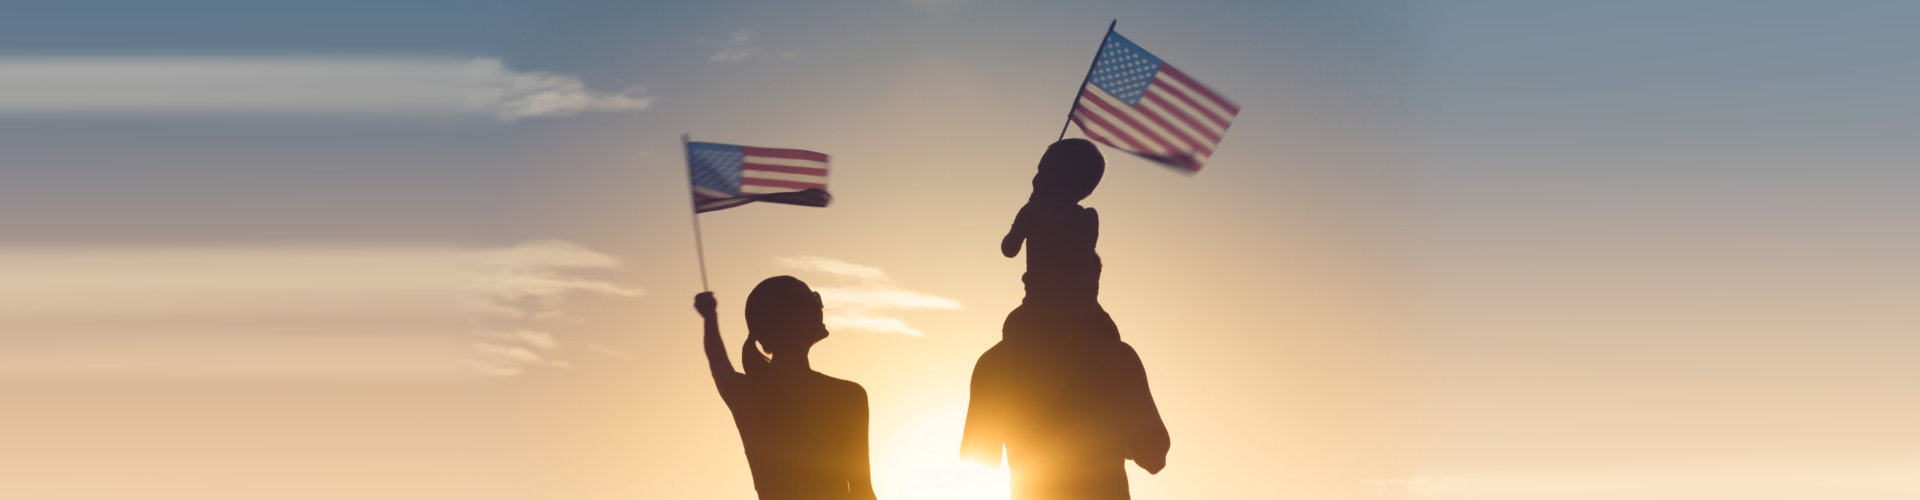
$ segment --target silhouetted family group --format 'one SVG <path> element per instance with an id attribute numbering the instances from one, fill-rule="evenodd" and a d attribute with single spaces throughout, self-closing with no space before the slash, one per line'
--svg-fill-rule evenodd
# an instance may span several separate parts
<path id="1" fill-rule="evenodd" d="M 960 454 L 965 459 L 997 467 L 1004 452 L 1011 475 L 1013 500 L 1129 499 L 1124 464 L 1129 459 L 1152 474 L 1164 467 L 1170 439 L 1149 391 L 1144 365 L 1097 300 L 1101 262 L 1095 250 L 1099 225 L 1096 211 L 1078 204 L 1095 190 L 1106 164 L 1093 142 L 1069 138 L 1052 144 L 1041 158 L 1029 202 L 1020 209 L 1000 248 L 1010 259 L 1027 247 L 1026 297 L 1004 322 L 1002 340 L 982 355 L 975 366 Z M 807 357 L 811 346 L 827 336 L 819 295 L 795 277 L 779 276 L 763 280 L 748 296 L 744 307 L 748 336 L 742 350 L 742 373 L 734 370 L 719 334 L 715 300 L 709 292 L 695 296 L 695 308 L 704 318 L 704 347 L 716 386 L 731 411 L 743 443 L 757 491 L 762 499 L 873 499 L 868 454 L 868 398 L 860 385 L 812 371 Z"/>

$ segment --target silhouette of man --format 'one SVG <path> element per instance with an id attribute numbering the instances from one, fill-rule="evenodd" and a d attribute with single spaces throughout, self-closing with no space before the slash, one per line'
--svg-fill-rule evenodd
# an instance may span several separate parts
<path id="1" fill-rule="evenodd" d="M 980 357 L 973 374 L 961 453 L 963 459 L 992 466 L 999 465 L 1003 446 L 1011 477 L 1012 500 L 1101 500 L 1130 498 L 1124 467 L 1129 458 L 1151 474 L 1164 469 L 1170 439 L 1149 391 L 1145 370 L 1136 352 L 1124 342 L 1089 342 L 1084 339 L 1039 337 L 1003 340 Z"/>
<path id="2" fill-rule="evenodd" d="M 717 389 L 731 412 L 741 437 L 759 497 L 764 500 L 875 499 L 871 484 L 868 451 L 868 401 L 864 389 L 856 383 L 827 376 L 811 369 L 807 355 L 814 344 L 827 336 L 819 296 L 801 281 L 787 275 L 764 279 L 747 297 L 745 310 L 749 334 L 741 353 L 744 373 L 733 371 L 719 333 L 715 300 L 710 291 L 695 295 L 695 308 L 704 319 L 704 348 Z M 770 363 L 761 353 L 756 343 L 772 355 Z"/>

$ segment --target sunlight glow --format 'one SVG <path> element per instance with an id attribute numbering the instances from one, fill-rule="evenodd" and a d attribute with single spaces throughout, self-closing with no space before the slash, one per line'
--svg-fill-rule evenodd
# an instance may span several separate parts
<path id="1" fill-rule="evenodd" d="M 888 484 L 876 484 L 880 497 L 913 500 L 1006 500 L 1010 494 L 1009 475 L 1004 465 L 994 468 L 963 461 L 958 456 L 960 423 L 964 418 L 964 403 L 956 403 L 929 410 L 914 420 L 915 424 L 892 439 L 892 449 L 875 453 L 873 465 L 875 478 L 891 478 Z"/>

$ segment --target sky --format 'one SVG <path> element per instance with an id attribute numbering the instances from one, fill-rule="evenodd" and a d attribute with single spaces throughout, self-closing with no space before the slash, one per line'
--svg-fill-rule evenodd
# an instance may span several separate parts
<path id="1" fill-rule="evenodd" d="M 1164 472 L 1128 471 L 1135 498 L 1504 499 L 1905 499 L 1920 495 L 1919 319 L 1907 305 L 1920 298 L 1919 93 L 1920 8 L 1893 2 L 1063 2 L 1040 6 L 977 0 L 851 2 L 301 2 L 21 2 L 0 19 L 0 397 L 0 496 L 11 498 L 565 499 L 754 498 L 737 434 L 705 371 L 691 296 L 701 290 L 680 138 L 831 153 L 830 208 L 754 205 L 700 215 L 706 270 L 730 348 L 745 336 L 740 303 L 760 278 L 791 273 L 823 292 L 832 335 L 813 350 L 813 368 L 868 389 L 875 488 L 883 499 L 1004 499 L 1005 473 L 958 462 L 968 373 L 1019 299 L 1023 260 L 1000 257 L 996 246 L 1025 197 L 1036 160 L 1061 125 L 1106 23 L 1243 109 L 1204 170 L 1189 176 L 1107 148 L 1108 175 L 1087 204 L 1102 212 L 1103 303 L 1144 361 L 1174 443 Z"/>

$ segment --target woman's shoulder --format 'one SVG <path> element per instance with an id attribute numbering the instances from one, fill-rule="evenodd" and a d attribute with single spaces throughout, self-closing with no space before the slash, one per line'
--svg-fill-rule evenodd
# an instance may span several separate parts
<path id="1" fill-rule="evenodd" d="M 830 376 L 814 371 L 811 375 L 815 386 L 821 388 L 824 393 L 836 399 L 844 401 L 857 401 L 863 403 L 867 400 L 867 393 L 863 386 L 855 382 Z"/>

